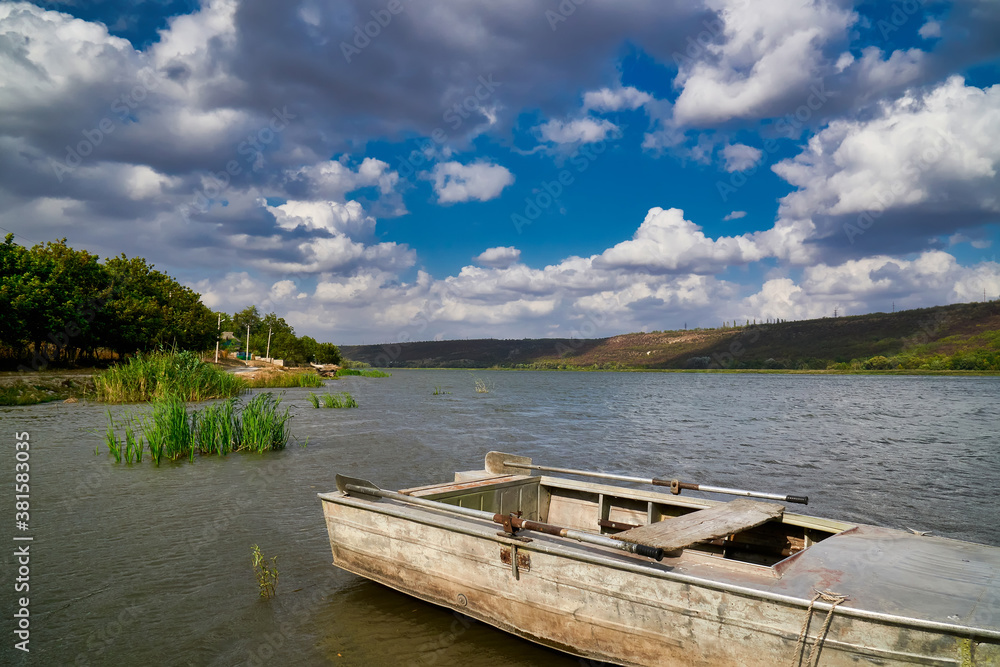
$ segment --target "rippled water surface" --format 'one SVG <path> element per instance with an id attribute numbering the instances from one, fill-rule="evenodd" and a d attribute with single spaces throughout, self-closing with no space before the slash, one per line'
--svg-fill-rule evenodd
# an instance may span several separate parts
<path id="1" fill-rule="evenodd" d="M 388 489 L 450 480 L 455 470 L 478 469 L 491 448 L 533 456 L 537 463 L 684 479 L 688 481 L 810 496 L 809 514 L 932 532 L 936 534 L 1000 546 L 998 402 L 1000 378 L 613 373 L 406 371 L 384 379 L 346 378 L 327 384 L 332 390 L 353 392 L 362 407 L 351 410 L 312 409 L 305 390 L 285 390 L 285 402 L 293 407 L 293 441 L 283 453 L 198 458 L 195 463 L 114 465 L 106 454 L 94 455 L 107 420 L 105 406 L 81 403 L 1 409 L 4 479 L 12 479 L 14 431 L 31 433 L 31 654 L 12 650 L 10 613 L 4 613 L 0 663 L 43 665 L 232 665 L 236 664 L 367 665 L 574 665 L 578 662 L 333 568 L 317 493 L 334 489 L 335 471 L 367 478 Z M 253 543 L 278 560 L 280 575 L 277 598 L 260 601 L 249 562 Z M 5 548 L 0 598 L 6 611 L 12 609 L 13 558 Z M 13 498 L 4 501 L 3 537 L 11 545 Z M 483 378 L 492 391 L 475 394 L 474 377 Z"/>

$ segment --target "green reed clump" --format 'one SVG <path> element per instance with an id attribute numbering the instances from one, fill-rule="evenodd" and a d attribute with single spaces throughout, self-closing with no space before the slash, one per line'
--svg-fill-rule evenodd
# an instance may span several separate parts
<path id="1" fill-rule="evenodd" d="M 110 410 L 107 411 L 109 420 L 105 435 L 105 441 L 111 454 L 115 457 L 116 463 L 120 463 L 124 459 L 125 463 L 142 462 L 145 445 L 143 437 L 143 422 L 137 419 L 135 415 L 128 414 L 120 418 L 116 424 Z M 124 432 L 123 437 L 119 438 L 116 432 L 116 425 L 122 428 Z"/>
<path id="2" fill-rule="evenodd" d="M 188 413 L 185 402 L 174 396 L 153 401 L 152 412 L 140 418 L 130 414 L 116 422 L 108 410 L 109 423 L 105 435 L 105 441 L 116 462 L 141 462 L 144 450 L 148 445 L 150 457 L 157 466 L 163 457 L 175 461 L 185 457 L 193 462 L 195 453 L 225 455 L 233 451 L 246 451 L 259 452 L 284 449 L 290 436 L 287 422 L 291 417 L 289 409 L 278 411 L 280 400 L 270 393 L 261 393 L 243 405 L 235 397 Z M 116 426 L 124 427 L 124 438 L 118 438 Z"/>
<path id="3" fill-rule="evenodd" d="M 239 416 L 236 410 L 236 399 L 232 398 L 223 402 L 209 405 L 192 415 L 192 430 L 194 434 L 195 447 L 200 454 L 212 454 L 225 455 L 234 450 L 238 436 Z"/>
<path id="4" fill-rule="evenodd" d="M 310 393 L 310 401 L 316 408 L 320 407 L 320 399 L 324 407 L 329 408 L 354 408 L 359 407 L 358 403 L 349 392 L 340 392 L 338 393 L 331 393 L 318 397 L 314 394 Z"/>
<path id="5" fill-rule="evenodd" d="M 126 463 L 141 462 L 142 460 L 144 448 L 144 441 L 142 435 L 141 424 L 137 424 L 134 416 L 129 415 L 124 423 L 125 435 L 125 445 L 124 456 Z"/>
<path id="6" fill-rule="evenodd" d="M 298 387 L 309 388 L 315 388 L 324 386 L 323 378 L 313 372 L 279 372 L 265 372 L 260 374 L 255 378 L 246 380 L 247 386 L 251 388 L 294 388 Z"/>
<path id="7" fill-rule="evenodd" d="M 386 373 L 377 369 L 364 369 L 342 368 L 336 372 L 337 377 L 346 376 L 358 376 L 374 378 L 379 378 L 390 377 L 392 373 Z"/>
<path id="8" fill-rule="evenodd" d="M 171 396 L 154 402 L 152 414 L 146 428 L 146 436 L 151 442 L 154 438 L 160 441 L 163 453 L 169 460 L 176 460 L 185 457 L 191 457 L 194 442 L 192 425 L 188 415 L 185 402 L 177 397 Z"/>
<path id="9" fill-rule="evenodd" d="M 114 426 L 114 420 L 110 410 L 108 410 L 109 423 L 105 435 L 105 441 L 108 447 L 110 453 L 114 456 L 116 463 L 121 463 L 122 451 L 121 443 L 117 438 Z"/>
<path id="10" fill-rule="evenodd" d="M 287 425 L 290 416 L 288 407 L 282 414 L 278 409 L 280 401 L 270 393 L 263 393 L 257 395 L 246 404 L 240 414 L 238 448 L 259 453 L 267 451 L 284 449 L 290 436 Z"/>
<path id="11" fill-rule="evenodd" d="M 186 401 L 197 401 L 235 396 L 246 390 L 246 384 L 242 379 L 215 366 L 201 361 L 196 354 L 189 352 L 169 353 L 165 351 L 146 354 L 140 354 L 95 376 L 94 381 L 98 400 L 115 403 L 144 402 L 174 396 Z"/>

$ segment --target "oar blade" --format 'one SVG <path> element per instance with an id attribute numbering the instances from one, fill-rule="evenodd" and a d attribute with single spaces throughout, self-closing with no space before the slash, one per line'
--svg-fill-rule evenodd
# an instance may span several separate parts
<path id="1" fill-rule="evenodd" d="M 485 468 L 487 472 L 497 475 L 524 474 L 528 473 L 528 469 L 511 467 L 504 463 L 507 462 L 530 465 L 532 462 L 532 458 L 496 451 L 491 451 L 487 453 L 485 460 Z"/>
<path id="2" fill-rule="evenodd" d="M 381 500 L 380 496 L 363 492 L 356 489 L 347 489 L 347 485 L 366 488 L 378 491 L 380 488 L 375 484 L 368 480 L 337 474 L 335 478 L 337 488 L 340 492 L 357 497 L 370 500 Z"/>

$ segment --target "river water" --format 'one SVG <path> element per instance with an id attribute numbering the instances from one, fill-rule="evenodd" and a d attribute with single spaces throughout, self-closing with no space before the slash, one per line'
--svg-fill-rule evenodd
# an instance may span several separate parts
<path id="1" fill-rule="evenodd" d="M 508 372 L 397 369 L 389 379 L 345 378 L 327 383 L 329 390 L 352 392 L 361 407 L 349 410 L 312 409 L 305 389 L 279 390 L 293 410 L 292 443 L 281 453 L 198 458 L 192 463 L 115 465 L 102 445 L 107 406 L 84 403 L 1 408 L 3 489 L 13 496 L 14 432 L 30 433 L 31 498 L 30 541 L 30 654 L 13 649 L 14 549 L 4 549 L 0 584 L 3 613 L 1 665 L 577 665 L 577 661 L 333 568 L 317 492 L 333 491 L 336 471 L 365 478 L 392 489 L 450 480 L 455 470 L 481 469 L 485 452 L 495 449 L 532 456 L 536 462 L 810 496 L 809 514 L 902 528 L 1000 546 L 998 402 L 1000 378 L 643 373 Z M 278 596 L 261 601 L 250 565 L 251 545 L 278 559 Z M 14 545 L 13 498 L 4 499 L 1 538 Z M 482 379 L 491 391 L 476 394 L 475 378 Z M 114 406 L 114 414 L 137 408 Z"/>

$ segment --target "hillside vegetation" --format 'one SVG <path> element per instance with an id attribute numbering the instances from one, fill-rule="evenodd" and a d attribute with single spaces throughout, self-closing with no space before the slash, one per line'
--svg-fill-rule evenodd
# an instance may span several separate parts
<path id="1" fill-rule="evenodd" d="M 1000 370 L 1000 302 L 994 301 L 845 317 L 750 325 L 734 327 L 626 334 L 602 339 L 552 339 L 431 341 L 382 345 L 342 346 L 344 356 L 380 367 L 459 367 L 649 369 L 951 370 Z"/>

